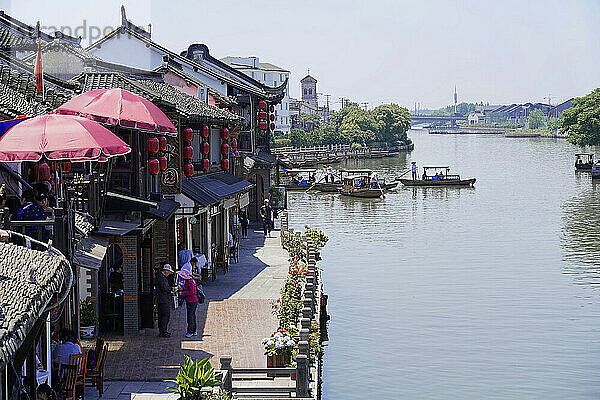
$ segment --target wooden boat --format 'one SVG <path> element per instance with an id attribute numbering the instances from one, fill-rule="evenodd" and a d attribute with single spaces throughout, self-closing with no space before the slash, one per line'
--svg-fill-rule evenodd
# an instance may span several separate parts
<path id="1" fill-rule="evenodd" d="M 423 168 L 424 172 L 422 178 L 418 180 L 406 179 L 400 179 L 400 182 L 405 186 L 437 187 L 442 186 L 457 186 L 470 187 L 475 185 L 476 178 L 462 179 L 456 174 L 449 174 L 449 167 L 427 166 Z M 430 175 L 427 173 L 432 171 L 436 171 L 435 175 Z"/>
<path id="2" fill-rule="evenodd" d="M 341 183 L 319 182 L 314 185 L 314 189 L 322 192 L 333 193 L 339 192 L 342 186 L 342 184 Z"/>
<path id="3" fill-rule="evenodd" d="M 594 163 L 594 155 L 589 153 L 578 153 L 580 154 L 575 154 L 576 159 L 575 160 L 575 169 L 578 171 L 591 171 Z"/>
<path id="4" fill-rule="evenodd" d="M 283 185 L 287 191 L 296 191 L 307 190 L 314 184 L 314 180 L 309 179 L 312 175 L 314 178 L 314 174 L 316 171 L 316 169 L 287 169 L 285 172 L 288 176 L 290 180 L 288 184 Z M 305 173 L 306 179 L 301 175 Z"/>
<path id="5" fill-rule="evenodd" d="M 371 179 L 370 175 L 354 175 L 352 176 L 348 176 L 343 179 L 343 185 L 340 191 L 341 194 L 347 196 L 361 198 L 375 198 L 384 197 L 384 190 L 377 182 L 371 183 Z"/>

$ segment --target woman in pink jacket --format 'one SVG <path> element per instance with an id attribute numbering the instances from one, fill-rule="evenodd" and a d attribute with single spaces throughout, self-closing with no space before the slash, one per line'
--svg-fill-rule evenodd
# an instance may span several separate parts
<path id="1" fill-rule="evenodd" d="M 187 332 L 185 337 L 189 338 L 193 336 L 197 336 L 196 311 L 198 303 L 198 290 L 195 282 L 191 274 L 186 268 L 176 273 L 185 281 L 182 291 L 179 293 L 185 297 L 187 312 Z"/>

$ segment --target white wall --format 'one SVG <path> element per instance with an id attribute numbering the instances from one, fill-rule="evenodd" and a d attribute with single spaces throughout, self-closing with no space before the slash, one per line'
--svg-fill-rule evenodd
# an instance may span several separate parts
<path id="1" fill-rule="evenodd" d="M 142 42 L 135 38 L 127 34 L 119 34 L 114 36 L 102 43 L 99 48 L 95 47 L 90 49 L 91 52 L 106 61 L 142 69 L 151 70 L 160 66 L 163 62 L 163 55 L 157 51 L 148 47 Z"/>

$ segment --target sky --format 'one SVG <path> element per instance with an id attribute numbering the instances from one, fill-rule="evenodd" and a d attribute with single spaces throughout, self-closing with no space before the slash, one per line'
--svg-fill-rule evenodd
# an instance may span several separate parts
<path id="1" fill-rule="evenodd" d="M 368 1 L 308 0 L 276 1 L 258 0 L 178 1 L 132 0 L 76 1 L 0 0 L 0 8 L 16 18 L 33 25 L 39 20 L 42 27 L 66 27 L 84 38 L 82 43 L 88 44 L 92 33 L 120 25 L 120 4 L 125 5 L 128 19 L 140 26 L 152 25 L 152 36 L 155 41 L 177 52 L 185 49 L 191 43 L 205 43 L 214 57 L 237 56 L 253 56 L 290 70 L 290 96 L 300 96 L 300 81 L 309 71 L 318 81 L 318 93 L 331 95 L 332 108 L 338 108 L 341 96 L 360 103 L 368 102 L 370 107 L 392 102 L 413 109 L 417 101 L 422 109 L 438 108 L 451 104 L 455 85 L 458 93 L 458 101 L 503 104 L 523 102 L 559 102 L 572 97 L 585 95 L 600 85 L 600 1 L 506 0 L 496 1 L 372 0 Z"/>

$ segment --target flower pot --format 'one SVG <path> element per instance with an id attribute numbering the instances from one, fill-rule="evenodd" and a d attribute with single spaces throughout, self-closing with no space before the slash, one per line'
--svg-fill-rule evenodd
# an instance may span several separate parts
<path id="1" fill-rule="evenodd" d="M 95 326 L 81 326 L 80 329 L 80 334 L 81 338 L 93 338 L 95 333 Z"/>
<path id="2" fill-rule="evenodd" d="M 291 363 L 291 355 L 287 354 L 288 355 L 267 355 L 267 368 L 283 368 Z M 278 374 L 272 373 L 274 374 L 267 374 L 268 377 L 282 377 L 289 376 L 286 374 Z"/>

